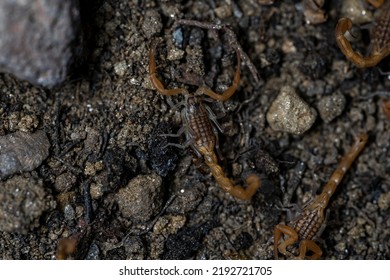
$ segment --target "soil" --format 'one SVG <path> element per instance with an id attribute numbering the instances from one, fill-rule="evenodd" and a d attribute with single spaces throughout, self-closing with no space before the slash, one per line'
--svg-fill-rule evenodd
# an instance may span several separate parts
<path id="1" fill-rule="evenodd" d="M 82 1 L 81 12 L 85 37 L 85 57 L 66 83 L 51 90 L 32 86 L 7 74 L 0 74 L 0 136 L 20 131 L 31 133 L 43 129 L 50 141 L 49 155 L 36 170 L 7 176 L 0 181 L 1 214 L 0 259 L 53 259 L 57 258 L 96 259 L 273 259 L 273 229 L 278 223 L 286 222 L 293 205 L 302 206 L 319 192 L 352 144 L 356 135 L 365 132 L 369 134 L 369 142 L 347 174 L 329 204 L 326 226 L 318 242 L 323 251 L 322 259 L 390 259 L 390 175 L 390 121 L 382 111 L 382 103 L 388 95 L 389 77 L 381 73 L 389 70 L 388 58 L 375 68 L 359 69 L 347 60 L 337 47 L 334 36 L 335 25 L 341 16 L 341 1 L 326 1 L 327 21 L 314 25 L 307 23 L 300 8 L 301 1 L 276 1 L 271 5 L 262 5 L 256 0 L 164 1 L 141 0 L 137 1 Z M 175 19 L 183 18 L 229 25 L 260 75 L 259 82 L 245 63 L 241 63 L 241 81 L 235 95 L 225 102 L 206 101 L 217 117 L 224 132 L 219 134 L 220 163 L 227 175 L 241 184 L 248 174 L 255 173 L 262 178 L 262 186 L 249 203 L 236 199 L 221 189 L 210 174 L 207 167 L 190 148 L 181 149 L 167 143 L 182 145 L 185 137 L 168 137 L 182 127 L 180 111 L 185 100 L 183 95 L 169 97 L 159 94 L 151 84 L 148 73 L 149 47 L 154 38 L 159 38 L 156 57 L 158 76 L 167 88 L 185 87 L 192 93 L 202 84 L 220 93 L 231 84 L 236 65 L 236 55 L 225 33 L 186 26 L 171 29 Z M 284 85 L 292 87 L 306 103 L 319 112 L 333 100 L 337 108 L 334 119 L 323 111 L 308 131 L 298 136 L 272 130 L 266 120 L 267 110 Z M 369 31 L 362 29 L 363 38 L 354 43 L 354 48 L 366 53 L 369 43 Z M 367 9 L 374 12 L 374 8 L 364 3 Z"/>

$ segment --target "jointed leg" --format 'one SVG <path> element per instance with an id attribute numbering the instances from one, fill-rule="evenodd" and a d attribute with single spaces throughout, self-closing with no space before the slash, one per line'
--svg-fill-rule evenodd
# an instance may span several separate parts
<path id="1" fill-rule="evenodd" d="M 323 188 L 323 193 L 328 193 L 329 197 L 333 194 L 346 173 L 349 169 L 356 158 L 360 153 L 362 151 L 368 140 L 368 134 L 360 134 L 357 138 L 354 144 L 347 153 L 341 160 L 337 168 L 333 173 L 327 184 Z"/>
<path id="2" fill-rule="evenodd" d="M 287 247 L 291 245 L 292 245 L 298 241 L 298 233 L 292 228 L 286 225 L 280 224 L 279 224 L 275 227 L 274 234 L 274 255 L 275 259 L 278 259 L 278 256 L 279 252 L 285 256 L 290 255 L 287 251 Z M 280 240 L 283 234 L 289 237 L 285 240 L 279 245 L 279 240 Z"/>
<path id="3" fill-rule="evenodd" d="M 299 247 L 299 254 L 298 259 L 305 259 L 305 257 L 308 259 L 315 260 L 320 258 L 322 254 L 322 250 L 321 249 L 314 241 L 310 240 L 302 240 Z M 305 256 L 308 251 L 312 251 L 313 253 L 313 255 L 309 256 Z"/>
<path id="4" fill-rule="evenodd" d="M 165 89 L 162 83 L 157 77 L 156 70 L 155 55 L 157 43 L 158 43 L 157 40 L 154 40 L 151 45 L 149 55 L 149 76 L 151 81 L 153 85 L 160 94 L 166 95 L 170 96 L 171 95 L 181 94 L 179 93 L 185 94 L 189 92 L 185 89 L 181 88 L 171 89 Z"/>

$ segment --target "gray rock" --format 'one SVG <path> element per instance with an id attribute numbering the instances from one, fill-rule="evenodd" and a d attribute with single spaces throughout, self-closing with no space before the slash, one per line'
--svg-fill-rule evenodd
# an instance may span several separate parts
<path id="1" fill-rule="evenodd" d="M 42 161 L 48 157 L 49 153 L 50 143 L 44 131 L 40 130 L 32 134 L 21 132 L 16 132 L 0 137 L 0 179 L 18 172 L 31 171 L 41 165 Z"/>
<path id="2" fill-rule="evenodd" d="M 318 110 L 321 118 L 325 123 L 329 123 L 337 117 L 342 113 L 344 109 L 346 104 L 346 100 L 344 96 L 340 93 L 336 93 L 332 95 L 324 97 L 318 102 L 317 107 Z"/>
<path id="3" fill-rule="evenodd" d="M 16 0 L 12 1 L 0 1 L 0 71 L 11 73 L 20 79 L 24 79 L 34 84 L 44 86 L 51 87 L 61 82 L 66 78 L 68 69 L 73 57 L 74 53 L 80 50 L 79 41 L 80 20 L 77 0 L 64 1 L 60 0 Z"/>
<path id="4" fill-rule="evenodd" d="M 161 208 L 162 204 L 162 178 L 156 174 L 149 174 L 147 175 L 140 175 L 131 180 L 126 187 L 121 188 L 116 195 L 116 200 L 123 217 L 133 219 L 137 221 L 144 222 L 150 220 L 155 215 L 156 215 Z"/>
<path id="5" fill-rule="evenodd" d="M 316 119 L 317 113 L 315 109 L 309 106 L 306 102 L 301 99 L 294 89 L 288 86 L 284 86 L 281 90 L 280 93 L 271 105 L 267 113 L 266 117 L 269 124 L 273 130 L 286 132 L 298 135 L 302 134 L 308 130 L 312 126 Z"/>

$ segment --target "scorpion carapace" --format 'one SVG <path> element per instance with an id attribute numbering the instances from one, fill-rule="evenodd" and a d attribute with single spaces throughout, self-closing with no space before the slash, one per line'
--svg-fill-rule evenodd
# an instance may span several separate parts
<path id="1" fill-rule="evenodd" d="M 358 136 L 356 141 L 350 150 L 343 158 L 327 183 L 324 187 L 321 193 L 305 206 L 303 208 L 301 213 L 287 225 L 279 224 L 275 227 L 274 234 L 274 255 L 277 260 L 279 253 L 280 253 L 290 258 L 305 259 L 319 259 L 322 254 L 322 250 L 312 239 L 318 236 L 324 227 L 325 215 L 325 209 L 329 202 L 330 198 L 333 194 L 353 162 L 360 153 L 367 142 L 368 138 L 367 134 L 363 134 Z M 288 251 L 287 247 L 298 242 L 299 240 L 299 255 L 296 256 Z M 280 242 L 283 234 L 287 237 Z M 312 255 L 308 256 L 306 252 L 312 252 Z"/>
<path id="2" fill-rule="evenodd" d="M 244 200 L 250 200 L 260 186 L 260 179 L 257 175 L 253 174 L 246 178 L 246 188 L 234 184 L 232 180 L 228 178 L 219 164 L 215 149 L 217 142 L 217 132 L 215 127 L 212 122 L 216 123 L 215 116 L 211 113 L 211 109 L 206 106 L 202 101 L 202 95 L 206 95 L 218 101 L 224 101 L 231 97 L 235 92 L 240 80 L 240 57 L 237 51 L 237 66 L 232 85 L 221 94 L 219 94 L 205 87 L 199 87 L 193 95 L 190 95 L 188 91 L 184 88 L 166 89 L 157 77 L 156 70 L 155 56 L 157 41 L 152 42 L 149 55 L 149 74 L 151 82 L 159 93 L 165 95 L 169 95 L 185 94 L 185 105 L 181 113 L 183 125 L 181 132 L 185 132 L 187 140 L 184 146 L 191 146 L 197 155 L 203 157 L 213 176 L 221 188 L 235 197 Z"/>

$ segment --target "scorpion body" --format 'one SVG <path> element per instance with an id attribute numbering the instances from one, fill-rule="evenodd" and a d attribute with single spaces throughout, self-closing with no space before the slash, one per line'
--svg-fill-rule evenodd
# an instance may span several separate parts
<path id="1" fill-rule="evenodd" d="M 260 179 L 255 175 L 250 175 L 246 180 L 248 187 L 245 189 L 240 186 L 235 186 L 232 181 L 225 174 L 222 168 L 218 163 L 218 159 L 215 151 L 215 147 L 217 144 L 217 132 L 210 119 L 215 119 L 210 116 L 210 112 L 199 97 L 188 97 L 185 108 L 182 113 L 182 114 L 187 132 L 187 140 L 188 142 L 197 154 L 203 156 L 206 164 L 210 169 L 211 173 L 223 190 L 240 199 L 245 200 L 250 199 L 254 194 L 260 185 Z"/>
<path id="2" fill-rule="evenodd" d="M 280 224 L 275 227 L 274 236 L 274 255 L 277 260 L 279 252 L 286 256 L 300 259 L 304 259 L 306 257 L 310 259 L 319 259 L 322 254 L 322 250 L 312 239 L 319 235 L 324 227 L 325 216 L 325 210 L 332 195 L 333 195 L 344 176 L 349 169 L 353 162 L 360 153 L 367 142 L 368 136 L 364 134 L 358 137 L 355 143 L 347 154 L 342 159 L 326 185 L 324 187 L 322 193 L 304 207 L 301 213 L 287 225 Z M 289 252 L 287 251 L 287 247 L 296 243 L 300 239 L 299 254 L 297 257 Z M 289 237 L 279 244 L 282 234 L 283 234 Z M 314 254 L 310 256 L 305 255 L 309 250 Z"/>
<path id="3" fill-rule="evenodd" d="M 184 108 L 181 113 L 181 117 L 184 124 L 183 128 L 177 133 L 185 132 L 188 140 L 184 146 L 190 145 L 199 157 L 203 157 L 213 176 L 221 188 L 235 197 L 244 200 L 250 200 L 260 186 L 260 180 L 258 176 L 253 174 L 246 178 L 247 188 L 236 185 L 228 178 L 219 164 L 217 156 L 215 152 L 215 148 L 217 144 L 217 132 L 210 119 L 216 123 L 215 117 L 211 115 L 211 110 L 203 104 L 200 95 L 206 95 L 216 100 L 222 101 L 226 100 L 232 96 L 238 86 L 240 78 L 240 57 L 237 51 L 237 68 L 234 76 L 233 83 L 230 87 L 221 94 L 216 93 L 205 87 L 199 87 L 192 97 L 187 90 L 182 88 L 170 89 L 165 89 L 161 81 L 157 78 L 155 61 L 156 41 L 154 41 L 151 46 L 149 56 L 149 74 L 151 82 L 159 93 L 167 96 L 180 94 L 184 94 L 186 99 Z"/>

